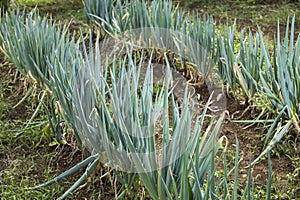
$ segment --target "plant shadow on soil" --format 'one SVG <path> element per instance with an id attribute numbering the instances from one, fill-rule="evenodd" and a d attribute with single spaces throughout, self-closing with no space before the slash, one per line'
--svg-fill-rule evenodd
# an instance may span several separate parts
<path id="1" fill-rule="evenodd" d="M 0 75 L 1 79 L 0 88 L 0 140 L 0 193 L 1 199 L 9 199 L 14 196 L 18 199 L 54 199 L 61 195 L 79 178 L 83 171 L 78 172 L 60 182 L 41 190 L 35 191 L 25 190 L 24 188 L 36 185 L 44 182 L 65 171 L 79 162 L 88 156 L 87 152 L 83 152 L 76 147 L 75 139 L 70 135 L 67 136 L 68 144 L 64 145 L 54 146 L 49 145 L 53 139 L 46 126 L 34 128 L 28 130 L 18 137 L 15 137 L 15 133 L 8 130 L 17 130 L 23 127 L 26 122 L 31 116 L 34 110 L 34 104 L 29 100 L 25 101 L 15 109 L 11 107 L 16 104 L 21 100 L 25 93 L 26 88 L 31 86 L 22 76 L 18 76 L 17 81 L 13 81 L 16 72 L 15 68 L 4 59 L 3 55 L 0 55 L 1 64 L 0 69 Z M 235 145 L 235 137 L 239 139 L 240 154 L 239 156 L 243 158 L 239 166 L 239 183 L 244 186 L 247 179 L 247 169 L 244 168 L 249 164 L 249 156 L 251 151 L 252 158 L 256 158 L 263 149 L 264 139 L 267 129 L 264 128 L 265 124 L 256 124 L 246 129 L 243 128 L 247 125 L 240 123 L 233 123 L 232 120 L 239 118 L 247 106 L 240 103 L 241 99 L 230 95 L 227 98 L 227 109 L 230 116 L 235 115 L 224 120 L 221 135 L 225 135 L 229 140 L 228 162 L 233 164 Z M 291 130 L 276 147 L 271 154 L 273 174 L 273 181 L 272 194 L 277 195 L 275 199 L 295 199 L 300 198 L 300 183 L 298 178 L 300 166 L 300 146 L 299 142 L 293 142 L 298 139 L 296 133 Z M 113 199 L 115 194 L 113 182 L 109 176 L 101 180 L 98 178 L 106 172 L 106 169 L 101 169 L 98 176 L 94 177 L 90 184 L 75 193 L 70 199 Z M 255 165 L 253 169 L 253 178 L 257 188 L 258 195 L 256 199 L 260 199 L 264 195 L 265 187 L 268 176 L 268 167 L 266 158 Z M 54 18 L 57 13 L 63 14 L 66 11 L 57 9 L 63 6 L 59 0 L 54 4 L 45 4 L 45 12 L 51 12 Z M 242 119 L 252 120 L 256 118 L 260 112 L 259 110 L 251 109 L 243 115 Z M 73 3 L 68 6 L 69 11 L 73 5 L 75 10 L 81 9 L 79 1 L 69 1 Z M 201 96 L 207 96 L 204 89 L 198 88 Z M 39 117 L 45 119 L 45 115 L 41 114 Z M 33 102 L 38 103 L 37 98 Z M 74 27 L 75 30 L 79 27 Z"/>

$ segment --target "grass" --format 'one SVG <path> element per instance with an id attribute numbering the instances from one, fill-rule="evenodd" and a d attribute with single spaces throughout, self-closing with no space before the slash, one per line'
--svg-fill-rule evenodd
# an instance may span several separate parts
<path id="1" fill-rule="evenodd" d="M 51 132 L 44 131 L 39 128 L 24 132 L 21 136 L 17 137 L 12 133 L 6 133 L 5 139 L 1 139 L 0 146 L 1 167 L 0 168 L 0 189 L 1 199 L 55 199 L 62 195 L 68 187 L 70 187 L 72 183 L 79 174 L 76 175 L 59 183 L 37 190 L 28 190 L 27 188 L 40 184 L 40 183 L 53 178 L 69 167 L 69 165 L 75 164 L 82 156 L 75 155 L 79 158 L 74 164 L 74 160 L 72 157 L 72 152 L 65 147 L 61 146 L 49 146 L 53 137 Z M 93 184 L 90 184 L 86 189 L 87 193 L 96 194 L 97 190 Z M 76 196 L 70 196 L 70 199 L 88 195 L 86 194 L 80 194 Z"/>
<path id="2" fill-rule="evenodd" d="M 15 4 L 16 5 L 22 7 L 24 6 L 31 9 L 32 8 L 36 7 L 40 10 L 40 15 L 46 15 L 55 16 L 55 20 L 60 20 L 64 22 L 70 22 L 70 18 L 76 21 L 81 21 L 85 20 L 84 13 L 84 11 L 82 1 L 78 0 L 68 0 L 64 1 L 50 0 L 17 0 Z"/>
<path id="3" fill-rule="evenodd" d="M 42 180 L 38 177 L 40 173 L 47 179 L 53 177 L 57 169 L 49 166 L 49 158 L 54 157 L 55 152 L 49 152 L 44 146 L 48 144 L 43 145 L 40 143 L 49 140 L 38 135 L 39 131 L 37 130 L 32 130 L 25 133 L 21 137 L 15 138 L 15 134 L 7 133 L 5 139 L 2 139 L 0 145 L 0 151 L 5 153 L 1 159 L 3 170 L 1 170 L 0 188 L 1 198 L 6 199 L 53 199 L 62 192 L 64 188 L 57 185 L 53 187 L 33 191 L 24 189 L 31 185 L 37 184 Z M 30 152 L 38 152 L 39 150 L 40 154 L 30 155 Z M 32 137 L 35 137 L 35 140 L 41 140 L 32 142 Z"/>
<path id="4" fill-rule="evenodd" d="M 296 21 L 295 25 L 299 31 L 300 25 L 300 20 L 298 20 L 300 13 L 300 2 L 279 1 L 270 3 L 262 1 L 241 0 L 237 1 L 216 1 L 194 0 L 190 1 L 186 0 L 178 0 L 179 3 L 186 8 L 191 9 L 196 9 L 202 14 L 207 14 L 211 15 L 219 21 L 225 23 L 228 19 L 229 25 L 233 23 L 234 19 L 236 19 L 239 27 L 245 28 L 249 27 L 252 29 L 257 30 L 256 25 L 262 26 L 262 30 L 267 33 L 272 37 L 274 35 L 276 28 L 278 18 L 281 25 L 285 26 L 285 23 L 288 16 L 293 17 L 291 16 L 296 15 Z"/>
<path id="5" fill-rule="evenodd" d="M 50 166 L 49 158 L 54 158 L 55 151 L 51 150 L 48 146 L 52 139 L 52 133 L 45 129 L 45 125 L 39 126 L 30 126 L 30 129 L 23 132 L 20 136 L 16 136 L 20 129 L 24 128 L 31 113 L 35 110 L 32 105 L 36 104 L 38 100 L 36 96 L 29 96 L 27 100 L 14 109 L 11 108 L 23 97 L 26 90 L 26 80 L 19 75 L 14 81 L 15 69 L 8 62 L 2 61 L 0 68 L 1 75 L 0 94 L 0 157 L 1 161 L 0 170 L 0 193 L 1 199 L 52 199 L 60 193 L 62 192 L 63 188 L 58 186 L 34 191 L 26 190 L 25 188 L 33 184 L 38 184 L 42 179 L 38 176 L 42 175 L 46 179 L 50 178 L 57 173 L 57 167 Z M 42 120 L 44 118 L 41 113 L 38 120 Z M 0 58 L 4 58 L 2 54 Z"/>

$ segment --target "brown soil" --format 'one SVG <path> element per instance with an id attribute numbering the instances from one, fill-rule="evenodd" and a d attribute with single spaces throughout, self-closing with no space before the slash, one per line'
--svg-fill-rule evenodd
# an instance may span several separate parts
<path id="1" fill-rule="evenodd" d="M 239 157 L 243 158 L 239 165 L 239 182 L 245 185 L 248 177 L 246 167 L 249 166 L 250 154 L 252 162 L 264 149 L 264 142 L 265 136 L 268 130 L 263 128 L 261 124 L 256 124 L 256 125 L 246 129 L 244 129 L 245 125 L 238 123 L 233 123 L 229 121 L 231 120 L 226 120 L 223 126 L 223 130 L 221 135 L 225 135 L 228 139 L 229 143 L 229 149 L 235 152 L 236 136 L 239 142 L 239 150 L 240 154 Z M 279 179 L 282 181 L 281 184 L 277 185 L 278 189 L 284 193 L 287 189 L 287 184 L 286 186 L 287 179 L 286 175 L 292 172 L 298 168 L 300 163 L 296 167 L 290 158 L 290 156 L 294 157 L 299 156 L 299 141 L 298 143 L 298 149 L 290 149 L 290 155 L 287 155 L 281 148 L 275 147 L 271 154 L 271 160 L 273 176 L 273 179 Z M 255 185 L 261 186 L 265 191 L 266 184 L 268 177 L 268 164 L 266 159 L 263 159 L 253 166 L 252 174 Z M 233 113 L 238 111 L 243 112 L 245 108 L 236 101 L 231 99 L 229 102 L 231 109 L 228 109 L 229 113 Z M 255 113 L 248 111 L 242 119 L 249 120 L 256 119 L 250 116 L 254 114 L 258 115 L 258 112 Z M 286 142 L 287 142 L 293 138 L 287 136 L 283 138 L 281 142 L 277 145 L 281 145 Z M 294 180 L 293 186 L 299 185 L 299 180 Z M 300 190 L 297 190 L 297 195 L 293 198 L 300 198 Z M 235 117 L 238 118 L 239 114 Z M 274 153 L 275 150 L 277 154 Z"/>

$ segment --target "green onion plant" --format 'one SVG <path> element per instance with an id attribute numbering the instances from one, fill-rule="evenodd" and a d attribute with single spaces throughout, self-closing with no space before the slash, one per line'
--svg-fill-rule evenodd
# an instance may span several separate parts
<path id="1" fill-rule="evenodd" d="M 64 41 L 64 39 L 68 33 L 67 27 L 55 23 L 54 21 L 39 17 L 37 9 L 35 9 L 27 14 L 18 10 L 12 10 L 11 12 L 7 12 L 1 24 L 0 29 L 1 34 L 0 35 L 3 41 L 2 49 L 9 59 L 15 64 L 17 68 L 23 75 L 27 76 L 28 71 L 30 76 L 38 82 L 42 82 L 49 79 L 49 71 L 47 62 L 55 53 Z"/>
<path id="2" fill-rule="evenodd" d="M 284 40 L 281 40 L 279 22 L 278 25 L 277 37 L 274 41 L 274 48 L 272 54 L 269 53 L 268 43 L 263 41 L 263 35 L 261 31 L 260 32 L 261 48 L 264 55 L 264 67 L 259 68 L 259 81 L 256 81 L 253 76 L 249 76 L 252 81 L 256 86 L 257 90 L 267 96 L 269 100 L 273 105 L 278 114 L 278 115 L 271 126 L 266 136 L 265 145 L 266 145 L 265 149 L 261 154 L 254 162 L 257 162 L 259 158 L 265 154 L 273 148 L 277 142 L 279 142 L 284 135 L 290 128 L 293 124 L 296 131 L 300 132 L 299 124 L 300 118 L 299 119 L 300 107 L 300 81 L 299 77 L 300 73 L 300 60 L 299 56 L 300 52 L 300 35 L 296 36 L 296 42 L 294 42 L 295 34 L 294 24 L 295 22 L 295 16 L 293 16 L 291 24 L 291 28 L 288 18 Z M 271 142 L 267 141 L 272 137 Z"/>
<path id="3" fill-rule="evenodd" d="M 9 60 L 13 62 L 17 69 L 19 71 L 26 77 L 32 78 L 35 82 L 34 84 L 40 84 L 45 89 L 39 105 L 28 123 L 29 125 L 44 103 L 44 99 L 47 93 L 54 93 L 54 95 L 50 97 L 55 101 L 57 100 L 56 88 L 54 88 L 53 72 L 51 75 L 50 72 L 49 63 L 54 63 L 58 59 L 63 63 L 69 62 L 68 59 L 67 54 L 70 49 L 76 49 L 73 47 L 69 47 L 70 43 L 74 43 L 74 38 L 72 39 L 66 25 L 57 24 L 52 20 L 48 20 L 46 17 L 42 18 L 38 15 L 38 11 L 34 9 L 30 12 L 26 14 L 25 10 L 21 11 L 12 9 L 10 12 L 6 12 L 4 18 L 1 19 L 0 32 L 0 37 L 2 41 L 1 51 L 7 56 Z M 62 141 L 62 135 L 58 132 L 59 128 L 59 125 L 61 121 L 58 115 L 54 116 L 50 116 L 50 112 L 54 114 L 56 104 L 50 103 L 50 111 L 47 111 L 49 122 L 57 141 Z M 34 91 L 30 89 L 23 99 L 20 101 L 22 101 Z M 36 88 L 35 85 L 31 88 Z M 15 107 L 20 104 L 19 102 Z"/>
<path id="4" fill-rule="evenodd" d="M 90 19 L 101 28 L 105 26 L 104 30 L 107 34 L 115 36 L 117 34 L 123 37 L 132 31 L 148 28 L 151 30 L 151 35 L 166 30 L 175 34 L 184 36 L 182 41 L 177 41 L 177 43 L 181 43 L 181 45 L 177 45 L 176 47 L 180 57 L 183 61 L 188 60 L 192 63 L 194 63 L 194 67 L 205 76 L 211 71 L 217 60 L 216 42 L 215 31 L 215 26 L 212 18 L 208 17 L 202 19 L 194 13 L 185 13 L 185 11 L 177 6 L 174 6 L 171 0 L 157 1 L 159 0 L 147 1 L 131 1 L 122 3 L 122 0 L 117 0 L 110 10 L 112 13 L 108 21 L 102 14 L 87 11 L 96 9 L 96 4 L 86 3 L 87 16 L 90 16 Z M 156 42 L 159 43 L 159 46 L 165 46 L 167 50 L 168 44 L 161 44 L 161 41 L 168 41 L 167 38 L 157 38 Z M 102 3 L 95 1 L 99 7 L 105 7 L 106 3 L 104 0 Z M 191 49 L 195 50 L 194 51 L 185 52 Z M 163 37 L 163 33 L 158 36 Z M 165 37 L 170 37 L 166 33 Z M 185 41 L 186 45 L 182 46 Z M 199 57 L 203 58 L 205 59 L 199 59 Z"/>
<path id="5" fill-rule="evenodd" d="M 226 83 L 229 88 L 233 91 L 236 91 L 237 87 L 238 80 L 237 76 L 234 71 L 236 64 L 237 66 L 239 55 L 236 55 L 236 46 L 234 42 L 235 42 L 235 28 L 236 24 L 234 22 L 234 25 L 230 28 L 229 26 L 225 26 L 224 35 L 223 37 L 220 33 L 218 36 L 217 45 L 218 52 L 217 55 L 219 59 L 218 62 L 218 71 L 224 83 Z"/>

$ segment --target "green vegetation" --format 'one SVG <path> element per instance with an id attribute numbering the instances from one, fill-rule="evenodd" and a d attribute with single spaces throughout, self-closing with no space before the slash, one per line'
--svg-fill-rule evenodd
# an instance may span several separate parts
<path id="1" fill-rule="evenodd" d="M 1 50 L 5 55 L 1 56 L 0 74 L 3 79 L 0 89 L 0 157 L 4 164 L 0 166 L 0 198 L 34 199 L 71 198 L 115 198 L 190 199 L 215 199 L 217 195 L 222 199 L 291 199 L 300 197 L 298 180 L 300 165 L 298 152 L 299 118 L 299 39 L 296 35 L 295 18 L 288 22 L 283 41 L 280 29 L 274 45 L 269 45 L 261 31 L 256 34 L 239 32 L 233 27 L 218 28 L 210 18 L 201 18 L 194 14 L 187 14 L 167 1 L 154 1 L 146 3 L 142 1 L 98 1 L 84 0 L 85 13 L 89 23 L 97 27 L 84 35 L 87 25 L 80 21 L 84 19 L 82 7 L 78 15 L 73 10 L 65 13 L 51 9 L 54 18 L 68 21 L 65 16 L 76 17 L 75 21 L 63 27 L 46 18 L 40 18 L 36 10 L 20 12 L 13 8 L 18 4 L 31 6 L 37 3 L 39 8 L 55 8 L 55 2 L 17 2 L 1 20 L 0 31 Z M 209 80 L 214 65 L 219 70 L 223 87 L 228 103 L 226 111 L 216 115 L 211 100 L 216 97 L 204 93 L 195 75 L 199 74 Z M 187 83 L 192 84 L 199 98 L 193 98 L 186 92 L 180 100 L 174 97 L 171 78 L 171 68 L 176 69 L 185 75 Z M 156 61 L 165 64 L 163 84 L 157 88 L 153 80 L 151 62 Z M 113 55 L 107 56 L 106 47 L 112 40 L 121 41 L 121 47 L 127 50 L 121 54 L 116 47 Z M 142 49 L 137 50 L 132 44 L 138 37 Z M 192 40 L 174 34 L 175 30 L 189 36 Z M 164 53 L 156 58 L 155 48 Z M 85 29 L 74 34 L 73 30 L 79 30 L 78 24 Z M 141 69 L 146 66 L 146 73 L 141 75 Z M 77 7 L 79 1 L 69 1 Z M 227 112 L 230 116 L 222 125 Z M 164 51 L 171 48 L 174 55 Z M 140 27 L 140 32 L 130 31 Z M 94 32 L 101 32 L 95 39 Z M 242 125 L 251 122 L 247 128 Z M 169 32 L 160 30 L 165 27 Z"/>
<path id="2" fill-rule="evenodd" d="M 294 15 L 299 16 L 300 12 L 300 1 L 287 1 L 283 0 L 273 1 L 255 1 L 249 0 L 225 1 L 217 1 L 193 0 L 189 1 L 185 0 L 181 0 L 180 3 L 183 6 L 189 9 L 194 9 L 198 10 L 202 14 L 207 14 L 211 15 L 218 20 L 224 21 L 225 23 L 228 19 L 230 23 L 234 23 L 234 19 L 237 19 L 239 27 L 244 28 L 249 28 L 256 29 L 256 23 L 263 27 L 263 31 L 264 31 L 272 37 L 277 23 L 278 18 L 281 25 L 285 26 L 285 23 L 288 16 L 292 17 Z M 299 27 L 300 23 L 298 19 L 295 26 Z"/>
<path id="3" fill-rule="evenodd" d="M 61 1 L 49 0 L 17 0 L 10 6 L 13 7 L 18 7 L 22 8 L 25 7 L 29 10 L 33 9 L 33 8 L 37 7 L 41 16 L 45 16 L 49 17 L 53 16 L 55 19 L 63 22 L 69 24 L 73 19 L 73 24 L 75 27 L 79 25 L 75 24 L 78 23 L 81 25 L 84 25 L 80 23 L 85 19 L 83 6 L 81 1 L 77 0 L 70 0 L 59 2 Z M 72 27 L 69 28 L 72 29 Z"/>

